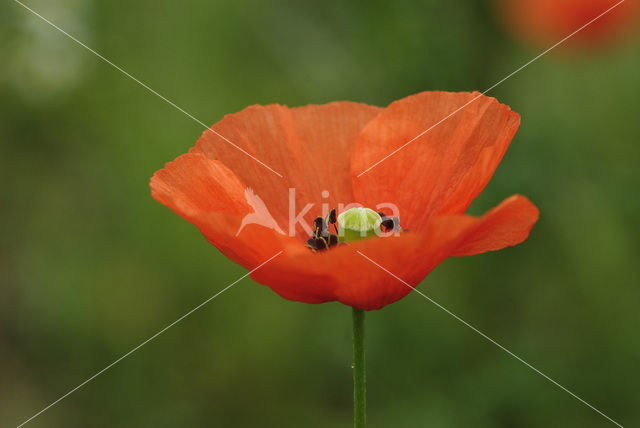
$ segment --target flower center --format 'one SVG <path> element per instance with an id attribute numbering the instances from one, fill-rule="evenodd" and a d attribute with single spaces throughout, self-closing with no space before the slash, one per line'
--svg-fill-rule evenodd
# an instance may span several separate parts
<path id="1" fill-rule="evenodd" d="M 349 209 L 336 216 L 336 210 L 333 208 L 325 218 L 318 216 L 314 221 L 314 231 L 310 238 L 307 240 L 306 244 L 313 252 L 329 249 L 330 247 L 382 234 L 382 232 L 399 231 L 400 229 L 398 217 L 387 217 L 384 213 L 375 211 L 369 208 L 358 207 Z"/>

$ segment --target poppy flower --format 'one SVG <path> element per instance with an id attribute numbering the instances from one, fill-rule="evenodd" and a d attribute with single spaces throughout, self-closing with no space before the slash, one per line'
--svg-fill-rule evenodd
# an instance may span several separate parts
<path id="1" fill-rule="evenodd" d="M 507 26 L 521 38 L 540 46 L 548 46 L 559 41 L 582 27 L 599 16 L 600 17 L 581 30 L 563 43 L 563 47 L 576 48 L 586 48 L 602 45 L 619 39 L 632 29 L 638 17 L 640 2 L 636 0 L 626 0 L 619 4 L 620 0 L 497 0 L 496 4 Z M 600 15 L 613 7 L 610 11 L 601 16 Z"/>
<path id="2" fill-rule="evenodd" d="M 538 217 L 538 209 L 523 196 L 513 195 L 479 218 L 465 215 L 466 209 L 487 184 L 506 151 L 520 123 L 519 115 L 493 98 L 476 93 L 422 92 L 391 103 L 386 109 L 348 101 L 291 108 L 282 105 L 250 106 L 236 114 L 229 114 L 202 134 L 194 147 L 155 173 L 150 182 L 153 197 L 193 224 L 229 259 L 251 270 L 281 251 L 280 255 L 251 274 L 252 278 L 287 299 L 310 303 L 338 301 L 357 309 L 379 309 L 407 295 L 411 289 L 361 255 L 365 255 L 414 287 L 446 257 L 473 255 L 515 245 L 525 240 Z M 311 225 L 323 207 L 335 207 L 354 202 L 369 208 L 394 204 L 398 210 L 403 230 L 395 236 L 366 238 L 314 252 L 308 246 L 309 230 L 300 222 L 292 222 L 297 216 Z M 374 167 L 370 167 L 468 102 L 468 105 Z M 249 154 L 283 175 L 277 175 L 246 154 Z M 243 152 L 221 139 L 216 132 L 241 148 Z M 257 216 L 257 221 L 242 221 L 247 216 Z"/>

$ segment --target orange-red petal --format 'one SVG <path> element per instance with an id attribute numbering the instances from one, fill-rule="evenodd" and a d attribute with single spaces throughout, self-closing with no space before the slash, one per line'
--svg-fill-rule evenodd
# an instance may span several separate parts
<path id="1" fill-rule="evenodd" d="M 451 255 L 456 256 L 467 256 L 501 249 L 507 247 L 516 245 L 526 240 L 533 226 L 539 218 L 539 209 L 525 197 L 520 195 L 513 195 L 475 221 L 476 223 L 469 232 L 463 243 L 458 246 Z"/>
<path id="2" fill-rule="evenodd" d="M 191 151 L 201 153 L 212 159 L 219 160 L 231 169 L 246 186 L 254 188 L 267 205 L 276 221 L 283 224 L 289 220 L 289 189 L 295 189 L 296 214 L 308 203 L 325 202 L 335 207 L 339 202 L 350 203 L 353 199 L 350 182 L 349 161 L 352 147 L 358 134 L 366 124 L 382 110 L 378 107 L 352 102 L 335 102 L 324 105 L 312 105 L 295 108 L 279 105 L 251 106 L 237 113 L 227 115 L 211 128 L 251 155 L 253 159 L 210 131 L 205 131 Z M 283 176 L 277 175 L 256 161 L 256 158 Z M 306 218 L 310 222 L 317 213 L 310 212 Z M 322 198 L 322 190 L 328 190 L 328 198 Z M 302 229 L 298 228 L 298 233 L 304 233 Z"/>
<path id="3" fill-rule="evenodd" d="M 395 203 L 398 207 L 403 225 L 413 230 L 422 228 L 432 216 L 464 213 L 472 201 L 485 187 L 503 156 L 519 125 L 519 115 L 494 99 L 477 93 L 423 92 L 392 103 L 363 129 L 354 146 L 351 164 L 354 192 L 357 200 L 367 206 L 374 206 L 382 202 Z M 427 129 L 431 129 L 407 145 L 406 144 Z"/>
<path id="4" fill-rule="evenodd" d="M 156 172 L 151 180 L 152 196 L 198 228 L 208 240 L 229 258 L 247 268 L 252 269 L 282 249 L 282 240 L 289 239 L 271 229 L 256 225 L 249 225 L 237 235 L 243 216 L 254 211 L 245 200 L 245 187 L 234 174 L 221 162 L 209 159 L 200 153 L 188 153 L 166 164 L 165 168 Z"/>

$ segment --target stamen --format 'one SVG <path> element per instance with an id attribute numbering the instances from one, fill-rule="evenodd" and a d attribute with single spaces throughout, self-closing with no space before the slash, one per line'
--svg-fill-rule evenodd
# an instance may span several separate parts
<path id="1" fill-rule="evenodd" d="M 337 217 L 335 208 L 332 208 L 327 216 L 327 222 L 335 227 L 334 228 L 334 229 L 337 235 L 338 232 Z"/>
<path id="2" fill-rule="evenodd" d="M 397 223 L 394 221 L 398 218 L 397 217 L 391 218 L 387 217 L 383 212 L 378 212 L 382 219 L 381 225 L 384 229 L 385 232 L 393 230 L 395 224 L 399 224 L 399 222 Z"/>
<path id="3" fill-rule="evenodd" d="M 330 233 L 327 227 L 327 221 L 331 222 L 332 218 L 330 214 L 325 221 L 320 215 L 314 219 L 314 230 L 312 236 L 306 241 L 306 245 L 313 251 L 320 251 L 325 250 L 338 243 L 338 236 Z M 335 217 L 335 209 L 333 209 L 334 215 Z"/>

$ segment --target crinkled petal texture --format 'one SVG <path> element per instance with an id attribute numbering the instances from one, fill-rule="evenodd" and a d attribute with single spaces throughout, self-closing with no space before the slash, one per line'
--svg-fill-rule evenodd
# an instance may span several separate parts
<path id="1" fill-rule="evenodd" d="M 538 209 L 524 197 L 517 195 L 510 197 L 480 218 L 463 215 L 468 206 L 489 181 L 518 127 L 520 116 L 495 100 L 477 93 L 423 92 L 395 102 L 385 109 L 349 102 L 293 108 L 278 105 L 252 106 L 238 113 L 229 115 L 204 133 L 190 152 L 169 163 L 151 178 L 152 195 L 159 201 L 199 228 L 206 238 L 232 260 L 251 270 L 253 279 L 268 286 L 284 298 L 309 303 L 336 301 L 361 309 L 378 309 L 403 297 L 446 257 L 471 255 L 515 245 L 525 240 L 538 217 Z M 310 232 L 298 221 L 290 227 L 291 220 L 299 215 L 308 223 L 322 211 L 321 204 L 333 207 L 356 202 L 372 208 L 394 204 L 409 231 L 385 238 L 370 238 L 315 253 L 304 246 Z M 276 223 L 242 222 L 246 215 L 265 214 L 265 209 Z M 254 159 L 259 160 L 283 176 L 279 176 Z M 305 213 L 306 204 L 315 205 Z M 258 195 L 257 202 L 247 194 Z"/>

